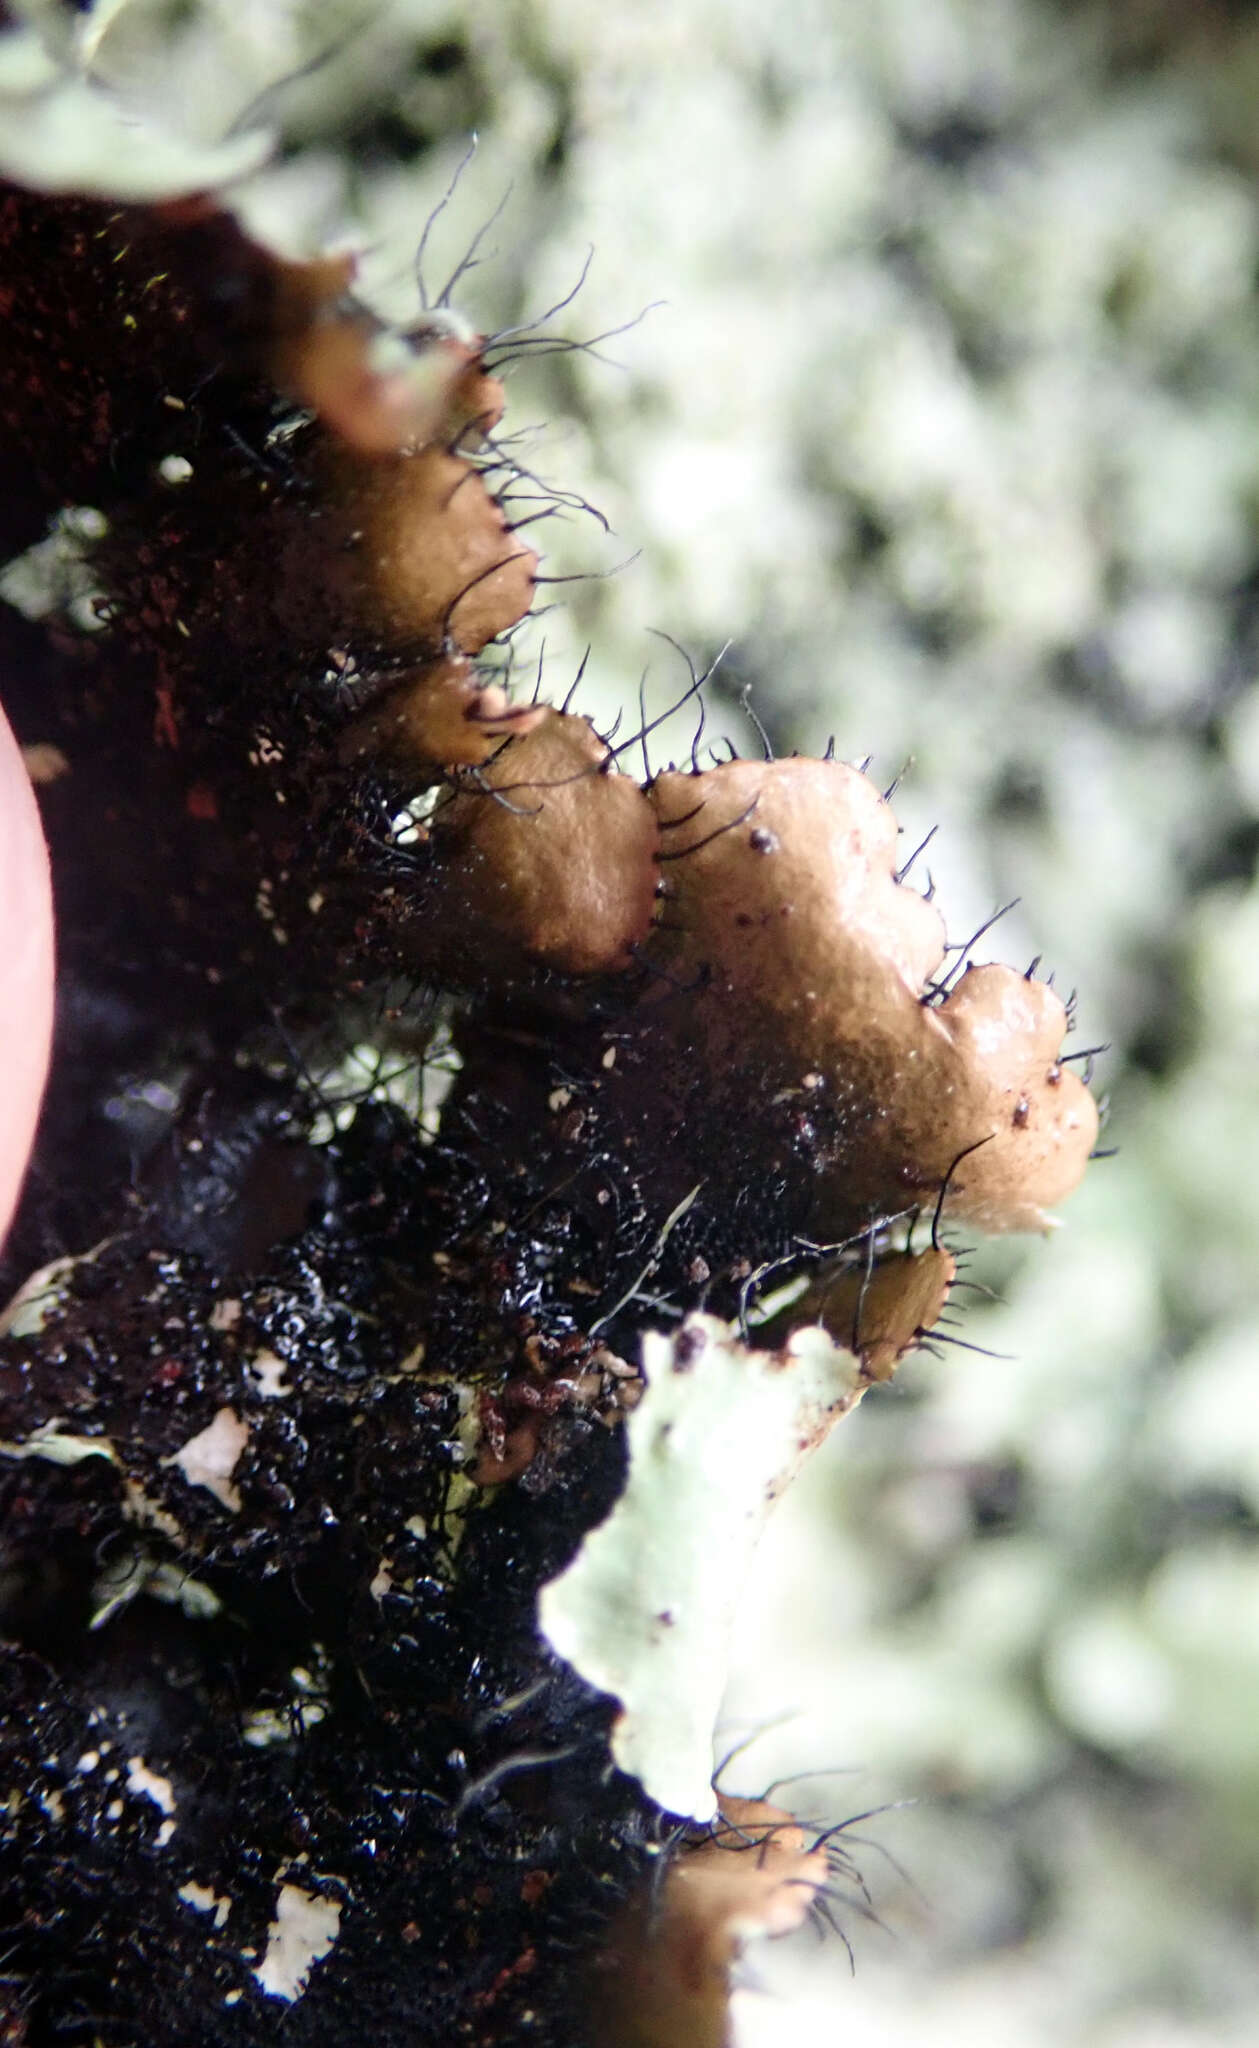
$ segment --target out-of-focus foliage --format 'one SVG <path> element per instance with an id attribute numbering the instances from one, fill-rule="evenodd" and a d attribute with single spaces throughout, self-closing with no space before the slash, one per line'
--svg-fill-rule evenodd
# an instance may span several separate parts
<path id="1" fill-rule="evenodd" d="M 748 685 L 775 741 L 914 764 L 898 802 L 910 846 L 939 820 L 929 863 L 960 939 L 1013 895 L 1000 952 L 1039 951 L 1081 990 L 1079 1044 L 1105 1039 L 1118 1159 L 1098 1165 L 1053 1242 L 987 1261 L 1003 1303 L 971 1297 L 964 1335 L 1006 1357 L 950 1352 L 869 1401 L 782 1512 L 747 1600 L 746 1663 L 730 1703 L 733 1734 L 792 1709 L 738 1764 L 748 1787 L 801 1767 L 866 1765 L 865 1776 L 804 1783 L 800 1801 L 835 1818 L 885 1798 L 925 1803 L 869 1825 L 922 1885 L 923 1905 L 872 1849 L 864 1865 L 897 1943 L 856 1922 L 857 1984 L 836 1944 L 816 1959 L 824 2039 L 1187 2048 L 1252 2039 L 1259 1860 L 1258 1152 L 1259 848 L 1259 210 L 1252 126 L 1259 29 L 1244 8 L 1058 6 L 1049 0 L 646 1 L 615 12 L 574 0 L 240 8 L 223 5 L 97 9 L 90 64 L 117 91 L 200 144 L 221 142 L 247 110 L 283 137 L 278 160 L 239 189 L 249 222 L 295 250 L 346 232 L 365 245 L 364 280 L 394 315 L 416 308 L 415 245 L 476 129 L 481 142 L 424 253 L 430 297 L 514 179 L 459 299 L 481 321 L 503 328 L 564 298 L 592 244 L 590 276 L 553 331 L 596 335 L 666 301 L 601 356 L 522 350 L 513 415 L 548 421 L 536 462 L 601 505 L 618 531 L 547 527 L 553 573 L 640 558 L 531 630 L 561 670 L 590 636 L 602 698 L 629 699 L 645 662 L 663 693 L 670 659 L 643 629 L 665 627 L 706 662 L 728 638 L 727 685 Z M 797 2040 L 802 2017 L 750 2002 L 748 2041 Z M 69 45 L 69 10 L 28 10 Z"/>

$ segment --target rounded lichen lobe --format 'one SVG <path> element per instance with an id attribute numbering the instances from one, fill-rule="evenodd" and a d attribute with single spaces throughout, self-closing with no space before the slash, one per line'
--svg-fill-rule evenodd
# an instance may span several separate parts
<path id="1" fill-rule="evenodd" d="M 844 1343 L 859 1358 L 865 1378 L 874 1383 L 890 1380 L 900 1359 L 934 1329 L 944 1310 L 956 1273 L 956 1257 L 942 1245 L 931 1245 L 921 1252 L 903 1251 L 888 1254 L 869 1270 L 863 1265 L 819 1278 L 794 1302 L 781 1320 L 790 1327 L 816 1320 L 838 1343 Z"/>
<path id="2" fill-rule="evenodd" d="M 673 2048 L 684 2040 L 694 2048 L 728 2048 L 731 1971 L 748 1940 L 779 1937 L 799 1927 L 828 1881 L 827 1855 L 789 1814 L 767 1801 L 722 1794 L 717 1817 L 706 1832 L 683 1840 L 648 1905 L 640 1898 L 621 1917 L 595 1979 L 595 2004 L 608 2048 Z"/>
<path id="3" fill-rule="evenodd" d="M 1049 1209 L 1076 1185 L 1097 1136 L 1097 1110 L 1085 1087 L 1058 1059 L 1068 1016 L 1053 991 L 1004 967 L 971 967 L 941 1001 L 935 979 L 945 954 L 944 925 L 935 907 L 897 877 L 897 821 L 866 776 L 842 764 L 792 758 L 765 762 L 736 761 L 701 774 L 663 774 L 652 787 L 668 871 L 668 918 L 653 940 L 653 957 L 690 994 L 685 1004 L 648 992 L 720 1096 L 732 1070 L 754 1055 L 770 1101 L 798 1092 L 818 1133 L 814 1224 L 821 1235 L 838 1235 L 846 1216 L 895 1212 L 945 1190 L 948 1213 L 993 1232 L 1045 1228 Z"/>
<path id="4" fill-rule="evenodd" d="M 384 648 L 443 650 L 448 644 L 466 654 L 475 654 L 524 616 L 532 602 L 537 559 L 534 551 L 510 532 L 505 515 L 469 459 L 440 444 L 368 458 L 323 436 L 310 452 L 311 481 L 322 508 L 319 536 L 320 594 L 332 617 L 373 636 Z M 295 530 L 290 541 L 312 568 L 310 530 L 304 538 Z"/>
<path id="5" fill-rule="evenodd" d="M 453 928 L 494 948 L 507 966 L 523 959 L 576 976 L 627 970 L 650 929 L 655 899 L 657 827 L 651 806 L 633 779 L 616 773 L 615 756 L 584 717 L 552 711 L 524 735 L 510 740 L 476 778 L 464 783 L 434 821 L 434 839 L 446 864 L 446 915 Z"/>
<path id="6" fill-rule="evenodd" d="M 987 1231 L 1038 1230 L 1048 1226 L 1050 1209 L 1074 1190 L 1098 1138 L 1099 1114 L 1095 1098 L 1059 1056 L 1069 1020 L 1065 1006 L 1052 988 L 1000 964 L 969 967 L 936 1013 L 949 1041 L 958 1076 L 947 1099 L 951 1139 L 976 1147 L 955 1169 L 950 1161 L 949 1212 Z"/>
<path id="7" fill-rule="evenodd" d="M 706 971 L 711 990 L 757 990 L 763 1010 L 796 1027 L 803 1044 L 830 1019 L 868 1002 L 880 1005 L 894 982 L 916 994 L 943 959 L 945 935 L 941 915 L 913 891 L 899 887 L 894 876 L 898 831 L 893 813 L 866 776 L 845 764 L 794 757 L 776 761 L 737 760 L 697 775 L 670 773 L 658 777 L 652 789 L 668 853 L 683 935 L 671 952 L 679 968 Z"/>
<path id="8" fill-rule="evenodd" d="M 551 715 L 547 708 L 529 703 L 513 704 L 502 686 L 483 678 L 466 656 L 454 651 L 422 665 L 393 686 L 379 702 L 352 723 L 341 736 L 338 751 L 342 762 L 380 762 L 419 772 L 486 765 L 506 739 L 523 735 Z"/>

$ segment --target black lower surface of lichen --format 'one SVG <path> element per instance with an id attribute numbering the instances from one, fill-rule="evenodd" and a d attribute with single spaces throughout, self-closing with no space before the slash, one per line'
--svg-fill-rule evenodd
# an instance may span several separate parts
<path id="1" fill-rule="evenodd" d="M 616 1497 L 624 1457 L 619 1433 L 562 1398 L 550 1407 L 545 1453 L 518 1484 L 477 1490 L 462 1475 L 469 1390 L 416 1352 L 440 1298 L 441 1356 L 482 1360 L 486 1388 L 497 1385 L 535 1318 L 515 1300 L 521 1276 L 450 1258 L 470 1186 L 395 1113 L 366 1107 L 326 1149 L 258 1130 L 262 1109 L 282 1128 L 275 1084 L 260 1085 L 245 1143 L 238 1101 L 218 1133 L 204 1097 L 170 1142 L 139 1213 L 68 1275 L 42 1327 L 4 1341 L 0 1406 L 0 1620 L 8 1643 L 0 1672 L 0 1896 L 5 1897 L 6 1993 L 29 2041 L 245 2043 L 343 2043 L 366 2024 L 381 2043 L 583 2041 L 579 1983 L 602 1925 L 644 1869 L 657 1818 L 607 1757 L 608 1705 L 547 1655 L 533 1624 L 536 1591 Z M 207 1148 L 255 1161 L 260 1142 L 292 1152 L 292 1176 L 320 1217 L 235 1270 L 242 1190 L 231 1203 L 204 1163 Z M 337 1902 L 338 1939 L 291 2003 L 266 1994 L 256 1975 L 282 1884 Z M 248 1431 L 224 1500 L 171 1459 L 225 1409 Z M 90 1453 L 69 1464 L 12 1452 L 40 1431 Z"/>
<path id="2" fill-rule="evenodd" d="M 266 1071 L 210 1056 L 180 1070 L 179 1107 L 141 1141 L 130 1180 L 89 1214 L 91 1248 L 24 1305 L 0 1347 L 0 1628 L 6 1641 L 0 1733 L 0 1864 L 10 2001 L 28 2042 L 247 2044 L 276 2038 L 340 2048 L 366 2022 L 382 2044 L 525 2043 L 597 2048 L 582 1996 L 603 1933 L 667 1839 L 663 1818 L 609 1759 L 612 1706 L 553 1658 L 535 1628 L 536 1595 L 613 1505 L 625 1471 L 620 1409 L 643 1325 L 707 1302 L 729 1313 L 790 1233 L 791 1211 L 753 1171 L 737 1128 L 709 1150 L 729 1179 L 689 1188 L 686 1151 L 650 1139 L 649 1078 L 610 1006 L 575 1021 L 499 1007 L 459 1026 L 464 1061 L 434 1139 L 389 1104 L 365 1100 L 315 1134 L 320 1099 L 300 1061 Z M 268 1994 L 257 1976 L 284 1885 L 338 1905 L 338 1938 L 291 2003 Z M 45 1186 L 74 1102 L 127 1094 L 128 1063 L 100 1060 L 94 1092 L 68 1061 L 57 1077 L 34 1187 Z M 225 1416 L 235 1434 L 228 1472 L 207 1486 L 179 1455 Z M 631 1080 L 614 1088 L 613 1044 Z"/>

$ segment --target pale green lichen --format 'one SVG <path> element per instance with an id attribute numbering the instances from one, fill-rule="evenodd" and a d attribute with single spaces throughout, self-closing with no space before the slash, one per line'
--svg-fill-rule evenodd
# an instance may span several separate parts
<path id="1" fill-rule="evenodd" d="M 77 1268 L 92 1263 L 113 1239 L 105 1239 L 85 1252 L 56 1258 L 32 1272 L 0 1312 L 0 1336 L 22 1338 L 37 1337 L 57 1315 L 67 1294 L 71 1277 Z"/>
<path id="2" fill-rule="evenodd" d="M 66 1431 L 63 1418 L 52 1418 L 21 1441 L 0 1441 L 0 1456 L 18 1459 L 37 1458 L 56 1465 L 70 1466 L 93 1456 L 117 1463 L 117 1456 L 111 1441 L 105 1437 L 88 1437 Z"/>
<path id="3" fill-rule="evenodd" d="M 0 34 L 0 175 L 41 190 L 96 193 L 124 201 L 151 201 L 217 188 L 259 167 L 271 151 L 270 136 L 256 132 L 206 146 L 162 130 L 94 81 L 85 68 L 68 68 L 31 29 Z"/>
<path id="4" fill-rule="evenodd" d="M 643 1342 L 644 1395 L 628 1421 L 629 1473 L 625 1489 L 607 1520 L 586 1537 L 570 1567 L 542 1589 L 539 1606 L 541 1628 L 553 1647 L 592 1684 L 621 1702 L 612 1740 L 614 1758 L 666 1810 L 705 1821 L 714 1815 L 713 1736 L 725 1683 L 731 1635 L 751 1557 L 776 1496 L 836 1419 L 854 1405 L 862 1388 L 859 1362 L 817 1326 L 795 1332 L 780 1352 L 745 1347 L 734 1328 L 708 1315 L 693 1315 L 671 1336 L 649 1332 Z"/>

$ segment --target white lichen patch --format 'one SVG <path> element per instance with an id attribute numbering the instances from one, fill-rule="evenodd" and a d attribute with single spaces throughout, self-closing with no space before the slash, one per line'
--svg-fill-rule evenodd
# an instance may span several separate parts
<path id="1" fill-rule="evenodd" d="M 284 1398 L 292 1392 L 292 1387 L 285 1381 L 286 1363 L 270 1350 L 262 1350 L 247 1361 L 247 1368 L 254 1385 L 253 1391 L 262 1399 Z"/>
<path id="2" fill-rule="evenodd" d="M 296 1665 L 290 1671 L 291 1698 L 287 1705 L 255 1708 L 242 1719 L 241 1738 L 252 1748 L 265 1748 L 275 1744 L 298 1740 L 327 1717 L 330 1682 L 330 1663 L 322 1645 L 313 1642 L 310 1651 L 310 1666 Z"/>
<path id="3" fill-rule="evenodd" d="M 725 1685 L 732 1626 L 753 1552 L 774 1499 L 834 1420 L 851 1408 L 861 1393 L 860 1363 L 818 1327 L 797 1331 L 777 1353 L 747 1348 L 733 1328 L 709 1316 L 694 1315 L 672 1337 L 650 1332 L 642 1343 L 646 1393 L 628 1421 L 629 1478 L 609 1519 L 587 1536 L 571 1565 L 541 1591 L 539 1621 L 550 1644 L 591 1684 L 619 1699 L 622 1709 L 611 1740 L 615 1759 L 665 1810 L 707 1821 L 715 1812 L 712 1737 Z"/>
<path id="4" fill-rule="evenodd" d="M 179 1467 L 190 1485 L 206 1487 L 231 1513 L 239 1512 L 241 1505 L 241 1496 L 231 1477 L 248 1441 L 249 1427 L 230 1406 L 218 1409 L 210 1424 L 162 1463 Z"/>
<path id="5" fill-rule="evenodd" d="M 246 1744 L 254 1748 L 264 1748 L 291 1740 L 300 1730 L 296 1728 L 290 1712 L 271 1708 L 252 1709 L 243 1719 L 241 1725 L 241 1737 Z"/>
<path id="6" fill-rule="evenodd" d="M 116 1464 L 117 1458 L 112 1442 L 107 1437 L 88 1437 L 66 1432 L 62 1418 L 52 1418 L 21 1441 L 0 1441 L 0 1456 L 19 1458 L 35 1457 L 57 1465 L 72 1465 L 91 1457 L 101 1457 Z"/>
<path id="7" fill-rule="evenodd" d="M 177 1897 L 197 1912 L 213 1913 L 213 1924 L 217 1931 L 225 1925 L 231 1910 L 230 1896 L 216 1894 L 210 1886 L 190 1881 L 178 1888 Z"/>
<path id="8" fill-rule="evenodd" d="M 67 616 L 83 633 L 100 632 L 102 623 L 97 605 L 102 593 L 91 567 L 89 549 L 108 529 L 108 522 L 97 508 L 76 506 L 65 509 L 54 519 L 50 533 L 0 569 L 0 597 L 32 621 L 41 621 L 54 615 Z M 41 765 L 56 772 L 46 752 Z M 69 765 L 62 754 L 63 771 Z M 68 1263 L 78 1263 L 77 1254 Z"/>
<path id="9" fill-rule="evenodd" d="M 123 1512 L 126 1519 L 144 1528 L 150 1528 L 178 1542 L 182 1539 L 183 1531 L 178 1519 L 165 1508 L 150 1499 L 138 1482 L 129 1478 L 124 1481 Z"/>
<path id="10" fill-rule="evenodd" d="M 175 1793 L 170 1779 L 150 1769 L 142 1755 L 127 1758 L 127 1789 L 134 1795 L 148 1797 L 168 1819 L 163 1824 L 163 1843 L 174 1830 L 173 1816 L 176 1809 Z"/>
<path id="11" fill-rule="evenodd" d="M 257 169 L 268 153 L 270 139 L 258 130 L 220 143 L 202 143 L 161 127 L 156 111 L 142 110 L 110 92 L 86 70 L 116 9 L 104 7 L 78 17 L 69 49 L 58 49 L 52 36 L 46 42 L 30 27 L 11 30 L 0 45 L 0 169 L 17 182 L 52 191 L 90 192 L 125 201 L 152 201 L 208 189 Z"/>
<path id="12" fill-rule="evenodd" d="M 92 1612 L 88 1627 L 94 1631 L 103 1628 L 113 1616 L 144 1590 L 150 1573 L 150 1562 L 142 1551 L 129 1550 L 119 1554 L 92 1585 Z"/>
<path id="13" fill-rule="evenodd" d="M 278 1892 L 275 1915 L 269 1926 L 265 1954 L 253 1973 L 265 1993 L 293 2003 L 305 1990 L 313 1965 L 331 1950 L 339 1934 L 341 1907 L 336 1901 L 316 1896 L 293 1884 L 283 1884 Z"/>

